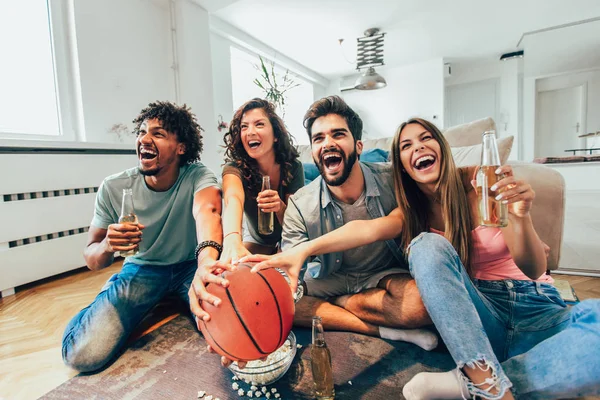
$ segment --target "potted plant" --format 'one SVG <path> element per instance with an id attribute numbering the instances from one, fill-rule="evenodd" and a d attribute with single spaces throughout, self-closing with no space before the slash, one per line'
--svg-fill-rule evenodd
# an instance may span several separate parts
<path id="1" fill-rule="evenodd" d="M 286 70 L 284 75 L 282 76 L 275 73 L 275 63 L 272 61 L 265 63 L 262 57 L 259 56 L 261 66 L 255 65 L 255 67 L 259 72 L 259 77 L 254 79 L 254 83 L 265 92 L 265 99 L 273 103 L 280 113 L 283 119 L 285 116 L 285 106 L 286 92 L 300 85 L 301 84 L 295 82 L 292 75 L 289 70 Z M 270 64 L 269 69 L 267 68 L 267 64 Z"/>

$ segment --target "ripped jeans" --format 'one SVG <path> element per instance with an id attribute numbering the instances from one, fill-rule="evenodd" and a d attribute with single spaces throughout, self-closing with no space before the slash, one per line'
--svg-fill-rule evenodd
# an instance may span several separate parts
<path id="1" fill-rule="evenodd" d="M 492 368 L 499 392 L 496 397 L 467 382 L 470 394 L 490 398 L 499 398 L 509 387 L 516 397 L 548 399 L 576 397 L 600 394 L 600 299 L 587 300 L 568 308 L 553 287 L 540 282 L 512 280 L 492 281 L 471 280 L 452 245 L 442 236 L 434 233 L 421 233 L 410 245 L 409 266 L 427 310 L 458 367 L 478 365 Z"/>
<path id="2" fill-rule="evenodd" d="M 162 266 L 150 266 L 125 263 L 119 273 L 115 274 L 109 279 L 91 304 L 82 310 L 70 321 L 65 330 L 62 342 L 62 354 L 65 364 L 81 372 L 95 371 L 107 365 L 122 349 L 132 331 L 148 312 L 166 296 L 172 293 L 189 303 L 188 291 L 197 268 L 196 259 L 172 265 Z"/>

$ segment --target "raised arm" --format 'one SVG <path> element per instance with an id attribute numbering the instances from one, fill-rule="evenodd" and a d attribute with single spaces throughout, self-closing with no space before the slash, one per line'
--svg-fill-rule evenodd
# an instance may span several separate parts
<path id="1" fill-rule="evenodd" d="M 498 194 L 500 200 L 507 202 L 509 214 L 508 226 L 502 229 L 507 245 L 516 264 L 530 279 L 537 279 L 547 271 L 547 258 L 543 243 L 534 229 L 530 213 L 535 194 L 530 185 L 522 180 L 517 180 L 513 175 L 512 167 L 506 165 L 500 167 L 498 173 L 503 173 L 507 176 L 491 188 Z"/>
<path id="2" fill-rule="evenodd" d="M 402 212 L 397 207 L 389 215 L 371 220 L 357 220 L 351 221 L 337 229 L 310 241 L 303 241 L 283 252 L 272 256 L 256 255 L 246 257 L 240 261 L 258 262 L 253 269 L 255 271 L 267 268 L 283 268 L 287 270 L 290 277 L 295 277 L 292 282 L 296 281 L 304 262 L 308 257 L 328 253 L 343 251 L 372 243 L 377 241 L 394 239 L 402 232 Z"/>
<path id="3" fill-rule="evenodd" d="M 227 174 L 223 176 L 223 193 L 224 207 L 222 220 L 223 222 L 223 251 L 220 258 L 224 262 L 229 263 L 233 260 L 237 260 L 242 257 L 251 253 L 243 246 L 242 233 L 243 210 L 245 197 L 242 180 L 236 174 Z"/>

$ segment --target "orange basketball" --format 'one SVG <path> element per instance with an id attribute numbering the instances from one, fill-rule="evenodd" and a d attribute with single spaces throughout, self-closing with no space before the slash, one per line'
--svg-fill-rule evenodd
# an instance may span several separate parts
<path id="1" fill-rule="evenodd" d="M 294 303 L 290 287 L 281 273 L 274 269 L 267 269 L 254 273 L 250 272 L 251 264 L 239 264 L 236 271 L 223 273 L 230 283 L 228 288 L 213 284 L 207 285 L 207 291 L 221 299 L 221 304 L 217 307 L 203 301 L 202 306 L 211 316 L 209 321 L 200 323 L 201 330 L 208 344 L 219 354 L 235 361 L 250 361 L 264 357 L 278 349 L 285 342 L 292 326 L 294 314 Z"/>

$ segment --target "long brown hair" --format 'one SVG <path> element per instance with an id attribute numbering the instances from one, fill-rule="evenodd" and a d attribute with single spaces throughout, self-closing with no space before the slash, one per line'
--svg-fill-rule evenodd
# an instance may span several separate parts
<path id="1" fill-rule="evenodd" d="M 273 147 L 275 155 L 275 161 L 280 167 L 280 173 L 282 186 L 287 186 L 292 181 L 292 163 L 298 159 L 299 154 L 292 142 L 292 138 L 287 129 L 282 119 L 276 114 L 274 105 L 268 101 L 258 98 L 254 98 L 241 106 L 235 113 L 232 119 L 229 130 L 224 136 L 225 148 L 225 161 L 235 163 L 242 173 L 244 184 L 244 188 L 255 198 L 261 189 L 262 180 L 257 161 L 249 156 L 243 146 L 241 135 L 241 121 L 244 113 L 254 109 L 262 109 L 268 118 L 272 126 L 274 137 L 277 140 L 273 143 Z"/>
<path id="2" fill-rule="evenodd" d="M 470 207 L 463 181 L 462 173 L 455 165 L 449 144 L 437 127 L 429 121 L 419 118 L 411 118 L 399 126 L 393 139 L 392 152 L 392 159 L 396 198 L 404 217 L 404 228 L 401 235 L 402 242 L 406 248 L 413 239 L 422 232 L 426 232 L 430 230 L 429 216 L 431 205 L 429 200 L 416 183 L 404 170 L 400 156 L 400 137 L 403 130 L 408 124 L 418 124 L 428 131 L 439 144 L 441 149 L 440 170 L 440 175 L 435 187 L 441 204 L 444 223 L 444 236 L 453 246 L 457 252 L 464 266 L 470 271 L 471 236 L 472 222 Z"/>

